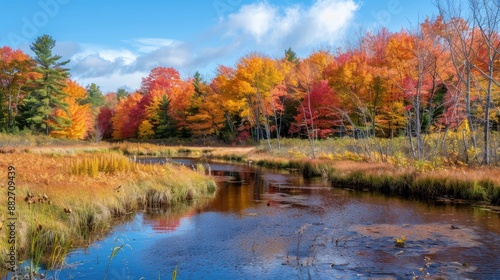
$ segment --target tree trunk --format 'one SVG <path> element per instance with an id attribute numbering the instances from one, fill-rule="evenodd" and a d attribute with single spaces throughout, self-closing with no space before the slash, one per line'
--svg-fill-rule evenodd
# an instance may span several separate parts
<path id="1" fill-rule="evenodd" d="M 484 135 L 485 148 L 484 159 L 484 164 L 489 165 L 490 163 L 490 141 L 489 137 L 490 131 L 490 115 L 491 99 L 491 95 L 493 83 L 493 71 L 494 67 L 493 63 L 494 61 L 492 57 L 489 62 L 489 73 L 488 86 L 486 96 L 485 120 Z"/>

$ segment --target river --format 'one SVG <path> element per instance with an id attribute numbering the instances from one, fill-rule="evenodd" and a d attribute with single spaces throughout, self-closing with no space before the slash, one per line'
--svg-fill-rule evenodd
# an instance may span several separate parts
<path id="1" fill-rule="evenodd" d="M 239 164 L 210 162 L 210 170 L 219 182 L 220 190 L 213 200 L 196 202 L 191 205 L 168 210 L 154 209 L 139 213 L 115 227 L 109 236 L 85 249 L 75 250 L 67 256 L 65 269 L 47 272 L 47 278 L 68 279 L 102 279 L 105 275 L 110 279 L 171 279 L 174 270 L 178 279 L 408 279 L 416 276 L 433 278 L 442 277 L 446 279 L 500 279 L 500 215 L 482 208 L 463 205 L 441 204 L 390 197 L 368 192 L 355 192 L 349 189 L 335 188 L 321 178 L 306 180 L 302 175 Z M 112 248 L 124 244 L 120 251 L 110 260 Z M 177 159 L 176 161 L 189 165 L 197 163 L 192 159 Z M 161 162 L 161 159 L 140 159 L 146 162 Z M 404 237 L 405 241 L 396 242 Z"/>

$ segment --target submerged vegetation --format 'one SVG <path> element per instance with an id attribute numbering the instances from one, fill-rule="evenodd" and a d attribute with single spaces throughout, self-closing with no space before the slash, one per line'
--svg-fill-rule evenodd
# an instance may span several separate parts
<path id="1" fill-rule="evenodd" d="M 74 154 L 60 153 L 36 153 L 19 151 L 9 154 L 0 154 L 0 169 L 5 170 L 10 166 L 16 166 L 16 210 L 18 225 L 16 240 L 20 259 L 29 258 L 32 262 L 34 272 L 40 263 L 50 268 L 59 266 L 70 249 L 74 247 L 87 245 L 109 231 L 115 218 L 120 218 L 139 210 L 154 207 L 173 206 L 195 200 L 212 197 L 217 189 L 216 183 L 202 173 L 182 166 L 166 165 L 149 165 L 139 164 L 121 153 L 98 152 Z M 3 259 L 7 255 L 8 245 L 4 226 L 0 241 L 0 252 Z M 2 207 L 0 214 L 3 219 L 7 218 L 6 208 Z M 0 178 L 4 190 L 7 182 Z"/>

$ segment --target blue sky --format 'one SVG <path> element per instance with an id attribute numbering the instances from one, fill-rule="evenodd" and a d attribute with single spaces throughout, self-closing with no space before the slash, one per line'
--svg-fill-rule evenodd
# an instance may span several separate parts
<path id="1" fill-rule="evenodd" d="M 338 0 L 288 0 L 272 1 L 240 0 L 174 1 L 170 0 L 154 1 L 123 0 L 119 1 L 101 0 L 18 0 L 3 2 L 0 20 L 0 47 L 5 45 L 21 49 L 31 55 L 29 46 L 38 35 L 49 34 L 58 42 L 54 52 L 72 61 L 69 66 L 73 78 L 84 86 L 94 82 L 105 92 L 112 91 L 122 87 L 133 90 L 140 86 L 141 78 L 147 76 L 151 69 L 158 66 L 174 67 L 185 77 L 191 76 L 199 70 L 206 79 L 212 79 L 218 64 L 234 66 L 239 58 L 251 52 L 259 52 L 275 58 L 283 56 L 284 50 L 291 46 L 302 58 L 319 49 L 336 49 L 345 45 L 366 30 L 375 30 L 383 26 L 392 31 L 414 27 L 427 16 L 435 15 L 437 11 L 431 0 L 384 0 L 380 1 Z"/>

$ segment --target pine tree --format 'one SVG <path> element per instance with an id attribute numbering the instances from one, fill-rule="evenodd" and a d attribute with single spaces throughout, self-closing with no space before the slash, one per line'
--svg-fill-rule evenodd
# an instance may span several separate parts
<path id="1" fill-rule="evenodd" d="M 159 110 L 157 115 L 154 121 L 156 124 L 153 129 L 155 132 L 155 137 L 158 139 L 170 138 L 175 136 L 175 121 L 170 117 L 169 113 L 171 105 L 170 104 L 171 101 L 164 95 L 161 100 L 159 106 Z"/>
<path id="2" fill-rule="evenodd" d="M 86 87 L 87 94 L 86 98 L 82 99 L 79 103 L 80 105 L 91 104 L 91 108 L 99 108 L 103 106 L 105 102 L 104 97 L 101 90 L 100 89 L 95 83 L 92 83 Z"/>
<path id="3" fill-rule="evenodd" d="M 23 108 L 28 111 L 22 113 L 26 118 L 26 124 L 32 129 L 38 132 L 44 131 L 48 135 L 51 129 L 61 129 L 70 125 L 72 120 L 58 116 L 54 114 L 55 109 L 61 109 L 65 111 L 70 115 L 68 111 L 68 105 L 63 101 L 66 95 L 62 90 L 65 86 L 65 82 L 69 74 L 68 69 L 63 68 L 70 60 L 60 61 L 62 57 L 58 55 L 53 55 L 52 50 L 55 45 L 55 41 L 50 35 L 44 35 L 38 37 L 30 47 L 36 56 L 35 60 L 37 64 L 35 71 L 42 77 L 34 81 L 34 89 L 24 101 Z"/>

